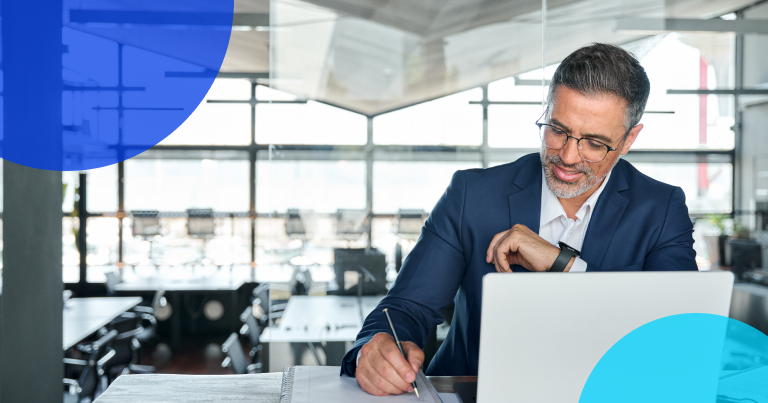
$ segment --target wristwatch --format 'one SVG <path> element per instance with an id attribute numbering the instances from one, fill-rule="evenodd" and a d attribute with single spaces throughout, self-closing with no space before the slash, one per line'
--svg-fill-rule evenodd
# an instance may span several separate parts
<path id="1" fill-rule="evenodd" d="M 559 246 L 561 251 L 557 258 L 549 270 L 551 272 L 563 272 L 572 257 L 578 257 L 581 252 L 563 242 L 559 242 Z"/>

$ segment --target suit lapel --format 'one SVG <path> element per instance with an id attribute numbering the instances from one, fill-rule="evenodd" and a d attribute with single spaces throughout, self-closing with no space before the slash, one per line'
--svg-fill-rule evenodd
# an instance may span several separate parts
<path id="1" fill-rule="evenodd" d="M 624 166 L 626 162 L 622 160 L 617 164 L 612 173 L 609 182 L 600 197 L 592 214 L 584 240 L 580 257 L 588 264 L 588 271 L 597 270 L 601 265 L 619 222 L 630 200 L 619 193 L 629 188 L 624 173 Z"/>
<path id="2" fill-rule="evenodd" d="M 510 228 L 516 224 L 522 224 L 538 234 L 540 224 L 541 202 L 541 189 L 542 173 L 540 161 L 537 154 L 536 158 L 531 158 L 521 169 L 518 173 L 513 182 L 515 188 L 509 196 L 510 220 Z"/>

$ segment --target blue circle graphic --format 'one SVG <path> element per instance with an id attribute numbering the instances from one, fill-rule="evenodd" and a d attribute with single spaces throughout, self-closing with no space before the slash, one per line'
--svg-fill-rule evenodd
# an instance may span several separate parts
<path id="1" fill-rule="evenodd" d="M 680 314 L 659 319 L 637 328 L 617 342 L 601 359 L 591 373 L 582 391 L 579 403 L 638 402 L 675 403 L 679 402 L 758 403 L 768 403 L 768 336 L 750 326 L 736 320 L 716 315 L 704 314 Z"/>
<path id="2" fill-rule="evenodd" d="M 42 18 L 40 9 L 49 6 L 35 2 L 19 2 L 3 7 L 3 59 L 4 81 L 0 101 L 3 107 L 2 157 L 19 164 L 40 169 L 66 171 L 91 169 L 110 165 L 133 157 L 156 145 L 175 130 L 189 117 L 206 95 L 221 67 L 229 42 L 233 19 L 234 0 L 147 0 L 125 1 L 103 0 L 53 0 L 50 5 L 56 10 L 53 18 Z M 30 114 L 29 91 L 41 91 L 41 100 L 52 99 L 58 102 L 41 103 L 35 114 Z M 41 130 L 37 119 L 57 120 L 49 130 Z M 59 42 L 52 56 L 40 44 L 50 43 L 52 39 Z M 60 98 L 50 96 L 53 87 Z M 54 69 L 44 69 L 60 62 Z"/>

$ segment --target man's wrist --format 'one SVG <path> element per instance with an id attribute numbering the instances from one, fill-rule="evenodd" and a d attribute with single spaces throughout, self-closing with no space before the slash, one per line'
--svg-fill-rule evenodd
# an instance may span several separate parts
<path id="1" fill-rule="evenodd" d="M 574 263 L 576 259 L 575 255 L 574 257 L 573 255 L 563 271 L 564 272 L 569 272 Z"/>

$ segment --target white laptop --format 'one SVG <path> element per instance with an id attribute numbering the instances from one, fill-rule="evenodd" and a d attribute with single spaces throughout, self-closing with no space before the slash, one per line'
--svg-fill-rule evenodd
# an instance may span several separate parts
<path id="1" fill-rule="evenodd" d="M 477 399 L 479 403 L 507 401 L 518 402 L 578 402 L 582 390 L 592 370 L 604 354 L 621 338 L 642 325 L 667 316 L 685 313 L 706 313 L 728 316 L 734 279 L 731 272 L 714 272 L 548 273 L 492 273 L 484 276 Z"/>

